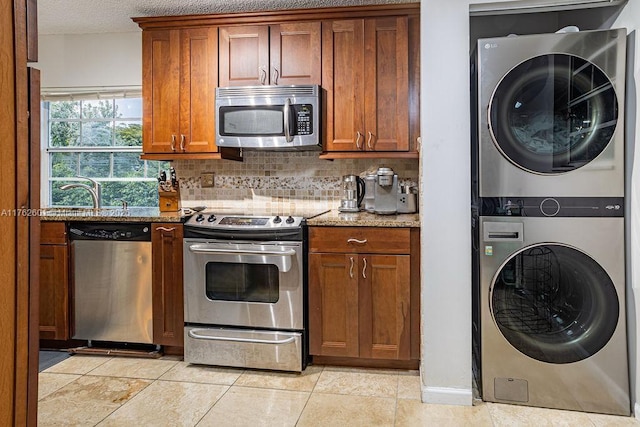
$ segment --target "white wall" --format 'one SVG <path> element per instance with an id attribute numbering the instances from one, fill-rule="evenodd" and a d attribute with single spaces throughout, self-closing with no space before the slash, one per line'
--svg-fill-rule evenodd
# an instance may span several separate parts
<path id="1" fill-rule="evenodd" d="M 422 346 L 421 357 L 422 397 L 423 402 L 470 405 L 472 401 L 471 322 L 470 191 L 469 108 L 470 102 L 468 65 L 469 25 L 468 0 L 448 0 L 446 4 L 438 0 L 422 0 L 421 7 L 421 186 L 422 194 L 421 235 L 422 247 L 421 272 L 422 280 L 421 309 Z"/>
<path id="2" fill-rule="evenodd" d="M 125 33 L 91 34 L 57 35 L 40 35 L 39 40 L 39 62 L 34 65 L 42 70 L 42 85 L 43 89 L 55 87 L 59 88 L 121 86 L 142 86 L 142 64 L 141 32 Z"/>

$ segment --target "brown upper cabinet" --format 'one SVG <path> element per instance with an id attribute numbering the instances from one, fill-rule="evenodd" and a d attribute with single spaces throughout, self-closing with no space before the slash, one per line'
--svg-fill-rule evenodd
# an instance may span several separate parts
<path id="1" fill-rule="evenodd" d="M 409 43 L 408 17 L 397 17 L 331 21 L 323 23 L 322 81 L 326 94 L 326 151 L 350 152 L 399 151 L 408 151 L 410 147 L 409 140 Z"/>
<path id="2" fill-rule="evenodd" d="M 217 61 L 218 33 L 216 27 L 143 31 L 143 153 L 169 153 L 177 155 L 192 153 L 209 153 L 218 151 L 215 142 L 215 88 L 217 84 L 218 65 Z"/>
<path id="3" fill-rule="evenodd" d="M 321 84 L 321 78 L 321 26 L 320 22 L 296 22 L 270 25 L 249 25 L 220 27 L 219 54 L 220 61 L 219 76 L 220 87 L 254 85 Z"/>
<path id="4" fill-rule="evenodd" d="M 203 158 L 219 158 L 230 155 L 215 146 L 215 86 L 318 84 L 323 88 L 322 134 L 324 151 L 319 158 L 418 158 L 417 141 L 419 135 L 420 47 L 419 3 L 392 4 L 221 14 L 133 18 L 143 30 L 143 157 L 148 159 Z"/>

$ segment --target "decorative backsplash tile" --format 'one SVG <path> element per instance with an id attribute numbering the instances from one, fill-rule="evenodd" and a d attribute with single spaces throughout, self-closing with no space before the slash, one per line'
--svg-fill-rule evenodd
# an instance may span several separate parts
<path id="1" fill-rule="evenodd" d="M 331 161 L 318 159 L 318 152 L 278 152 L 244 151 L 244 162 L 225 160 L 177 160 L 172 162 L 180 181 L 182 205 L 186 207 L 202 205 L 234 208 L 243 207 L 287 210 L 291 208 L 302 209 L 333 209 L 337 208 L 343 195 L 341 185 L 342 175 L 355 174 L 363 177 L 367 171 L 376 171 L 379 166 L 391 167 L 398 175 L 400 185 L 418 186 L 418 159 L 343 159 Z M 201 184 L 201 173 L 215 172 L 214 188 L 203 188 Z"/>

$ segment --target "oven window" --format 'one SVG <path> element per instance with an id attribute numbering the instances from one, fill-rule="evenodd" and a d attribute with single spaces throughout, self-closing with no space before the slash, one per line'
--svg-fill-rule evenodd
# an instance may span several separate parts
<path id="1" fill-rule="evenodd" d="M 208 262 L 205 269 L 206 279 L 206 296 L 211 300 L 270 303 L 276 303 L 279 298 L 279 270 L 277 266 L 272 264 L 251 264 L 216 262 Z"/>
<path id="2" fill-rule="evenodd" d="M 220 107 L 220 135 L 225 136 L 280 136 L 284 134 L 284 115 L 282 106 L 243 106 L 239 107 Z"/>

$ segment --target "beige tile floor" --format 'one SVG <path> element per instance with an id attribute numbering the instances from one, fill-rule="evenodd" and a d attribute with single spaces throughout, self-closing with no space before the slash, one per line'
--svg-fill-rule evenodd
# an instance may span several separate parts
<path id="1" fill-rule="evenodd" d="M 189 365 L 176 358 L 146 359 L 75 355 L 40 373 L 39 378 L 39 426 L 324 426 L 593 426 L 631 426 L 640 424 L 632 418 L 487 403 L 480 403 L 471 407 L 424 404 L 420 402 L 420 382 L 418 371 L 357 369 L 310 365 L 303 374 L 281 373 Z"/>

